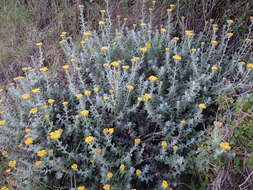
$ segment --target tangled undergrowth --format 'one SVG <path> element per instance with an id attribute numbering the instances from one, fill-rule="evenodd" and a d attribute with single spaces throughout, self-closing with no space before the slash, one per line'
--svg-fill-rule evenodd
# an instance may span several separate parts
<path id="1" fill-rule="evenodd" d="M 203 33 L 195 34 L 193 30 L 176 31 L 177 25 L 173 23 L 172 15 L 175 7 L 172 3 L 167 11 L 168 18 L 160 29 L 153 28 L 152 6 L 149 17 L 145 18 L 142 10 L 143 19 L 131 29 L 125 27 L 126 21 L 119 21 L 116 26 L 112 24 L 108 2 L 106 9 L 100 11 L 99 31 L 93 31 L 85 22 L 83 16 L 83 5 L 79 5 L 82 36 L 79 46 L 74 45 L 72 38 L 64 31 L 59 42 L 68 60 L 59 68 L 59 72 L 51 72 L 48 66 L 44 65 L 43 50 L 43 43 L 38 42 L 39 56 L 32 58 L 33 67 L 22 67 L 24 75 L 15 77 L 12 83 L 1 89 L 0 142 L 2 155 L 1 160 L 5 178 L 1 190 L 12 189 L 25 189 L 117 190 L 145 190 L 175 189 L 181 182 L 181 176 L 191 168 L 189 160 L 195 159 L 195 154 L 201 142 L 206 139 L 205 131 L 213 126 L 213 122 L 218 125 L 216 114 L 218 106 L 217 97 L 221 94 L 227 94 L 235 91 L 244 92 L 242 86 L 251 82 L 253 65 L 250 55 L 252 40 L 250 35 L 253 22 L 252 17 L 248 36 L 240 42 L 241 46 L 232 53 L 227 54 L 227 47 L 233 35 L 232 27 L 234 20 L 227 20 L 223 27 L 211 22 L 206 24 Z M 233 156 L 233 148 L 230 143 L 218 138 L 212 149 L 218 156 L 222 154 Z"/>

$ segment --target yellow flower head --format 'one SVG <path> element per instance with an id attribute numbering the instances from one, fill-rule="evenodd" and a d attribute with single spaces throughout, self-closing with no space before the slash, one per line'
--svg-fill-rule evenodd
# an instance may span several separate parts
<path id="1" fill-rule="evenodd" d="M 10 173 L 12 170 L 9 168 L 5 170 L 6 173 Z M 1 189 L 0 188 L 0 190 L 1 190 Z"/>
<path id="2" fill-rule="evenodd" d="M 66 101 L 65 101 L 61 103 L 63 104 L 62 105 L 66 106 L 70 103 Z"/>
<path id="3" fill-rule="evenodd" d="M 168 145 L 167 141 L 162 141 L 161 144 L 161 146 L 165 147 L 169 146 Z"/>
<path id="4" fill-rule="evenodd" d="M 46 101 L 50 104 L 52 104 L 56 101 L 53 99 L 48 99 L 48 101 Z"/>
<path id="5" fill-rule="evenodd" d="M 198 50 L 196 48 L 192 48 L 191 50 L 192 52 L 196 52 Z"/>
<path id="6" fill-rule="evenodd" d="M 87 42 L 85 40 L 81 40 L 80 43 L 81 44 L 85 44 Z"/>
<path id="7" fill-rule="evenodd" d="M 249 63 L 248 65 L 247 63 L 247 68 L 252 69 L 253 69 L 253 63 Z"/>
<path id="8" fill-rule="evenodd" d="M 123 164 L 121 164 L 119 168 L 122 172 L 125 168 L 125 165 Z"/>
<path id="9" fill-rule="evenodd" d="M 150 81 L 155 81 L 159 78 L 158 77 L 151 75 L 149 78 Z"/>
<path id="10" fill-rule="evenodd" d="M 40 88 L 34 88 L 36 89 L 32 89 L 32 93 L 40 93 L 41 92 Z"/>
<path id="11" fill-rule="evenodd" d="M 134 88 L 134 86 L 132 85 L 127 85 L 127 89 L 129 90 L 133 90 Z"/>
<path id="12" fill-rule="evenodd" d="M 129 69 L 131 67 L 128 65 L 123 65 L 122 68 L 125 69 Z"/>
<path id="13" fill-rule="evenodd" d="M 17 76 L 19 77 L 14 77 L 13 79 L 14 81 L 26 79 L 25 78 L 24 76 Z"/>
<path id="14" fill-rule="evenodd" d="M 67 41 L 65 40 L 61 40 L 60 39 L 59 44 L 63 44 Z M 63 37 L 63 36 L 62 35 L 62 37 Z"/>
<path id="15" fill-rule="evenodd" d="M 99 90 L 100 89 L 96 87 L 92 90 L 94 90 L 94 92 L 98 92 Z"/>
<path id="16" fill-rule="evenodd" d="M 29 138 L 28 138 L 24 141 L 25 145 L 28 145 L 33 143 L 33 139 Z"/>
<path id="17" fill-rule="evenodd" d="M 109 178 L 109 179 L 113 177 L 113 173 L 112 172 L 108 172 L 107 174 L 107 178 Z"/>
<path id="18" fill-rule="evenodd" d="M 185 124 L 188 122 L 185 120 L 181 120 L 180 123 L 184 125 Z"/>
<path id="19" fill-rule="evenodd" d="M 109 128 L 108 131 L 108 133 L 113 134 L 114 132 L 114 128 Z"/>
<path id="20" fill-rule="evenodd" d="M 153 46 L 152 45 L 150 42 L 147 42 L 145 45 L 146 48 L 149 49 Z"/>
<path id="21" fill-rule="evenodd" d="M 104 25 L 105 23 L 105 21 L 101 20 L 101 22 L 100 20 L 98 24 L 100 25 Z"/>
<path id="22" fill-rule="evenodd" d="M 66 32 L 62 32 L 60 36 L 63 37 L 68 33 Z"/>
<path id="23" fill-rule="evenodd" d="M 140 61 L 140 57 L 134 57 L 130 60 L 133 62 L 137 62 Z"/>
<path id="24" fill-rule="evenodd" d="M 135 144 L 140 144 L 141 143 L 141 139 L 139 138 L 135 138 L 137 139 L 134 139 Z"/>
<path id="25" fill-rule="evenodd" d="M 31 132 L 31 129 L 30 128 L 26 128 L 25 131 L 27 133 Z"/>
<path id="26" fill-rule="evenodd" d="M 147 24 L 145 23 L 141 23 L 140 26 L 143 27 L 147 26 Z"/>
<path id="27" fill-rule="evenodd" d="M 154 8 L 149 8 L 150 13 L 151 12 L 154 11 Z"/>
<path id="28" fill-rule="evenodd" d="M 110 185 L 109 184 L 105 184 L 104 186 L 103 184 L 103 189 L 106 190 L 110 190 Z"/>
<path id="29" fill-rule="evenodd" d="M 29 70 L 29 67 L 22 67 L 21 69 L 22 71 L 26 71 Z"/>
<path id="30" fill-rule="evenodd" d="M 79 190 L 85 190 L 87 189 L 83 186 L 80 186 L 76 189 Z"/>
<path id="31" fill-rule="evenodd" d="M 177 41 L 181 39 L 178 37 L 172 37 L 174 38 L 171 40 Z"/>
<path id="32" fill-rule="evenodd" d="M 89 136 L 85 138 L 85 142 L 88 143 L 90 143 L 94 141 L 94 137 L 93 136 Z"/>
<path id="33" fill-rule="evenodd" d="M 116 67 L 120 65 L 121 63 L 121 61 L 114 61 L 110 64 L 115 67 Z"/>
<path id="34" fill-rule="evenodd" d="M 227 34 L 226 32 L 226 36 L 229 38 L 233 36 L 233 33 L 232 32 L 228 32 Z"/>
<path id="35" fill-rule="evenodd" d="M 102 149 L 98 148 L 97 149 L 96 147 L 95 152 L 99 154 L 102 153 Z"/>
<path id="36" fill-rule="evenodd" d="M 0 188 L 0 190 L 9 190 L 9 188 L 5 186 L 4 186 Z"/>
<path id="37" fill-rule="evenodd" d="M 176 151 L 180 148 L 176 145 L 175 145 L 171 147 L 174 149 L 172 150 Z"/>
<path id="38" fill-rule="evenodd" d="M 109 129 L 108 128 L 104 128 L 103 131 L 104 134 L 108 134 L 109 133 Z"/>
<path id="39" fill-rule="evenodd" d="M 136 171 L 136 175 L 141 175 L 142 171 L 138 169 Z"/>
<path id="40" fill-rule="evenodd" d="M 2 156 L 7 156 L 8 154 L 8 152 L 7 151 L 3 151 L 2 154 Z"/>
<path id="41" fill-rule="evenodd" d="M 185 34 L 188 36 L 193 36 L 194 35 L 194 31 L 192 30 L 185 30 Z"/>
<path id="42" fill-rule="evenodd" d="M 45 72 L 49 70 L 48 69 L 47 67 L 43 67 L 39 69 L 41 72 Z"/>
<path id="43" fill-rule="evenodd" d="M 227 22 L 229 24 L 233 24 L 235 22 L 231 19 L 228 19 Z"/>
<path id="44" fill-rule="evenodd" d="M 71 167 L 74 171 L 75 170 L 78 168 L 78 165 L 76 164 L 72 164 Z"/>
<path id="45" fill-rule="evenodd" d="M 143 99 L 144 100 L 148 100 L 152 98 L 152 95 L 150 94 L 145 93 Z"/>
<path id="46" fill-rule="evenodd" d="M 213 45 L 217 45 L 218 43 L 219 42 L 215 40 L 211 40 L 211 44 Z"/>
<path id="47" fill-rule="evenodd" d="M 47 152 L 46 150 L 41 150 L 37 152 L 37 154 L 39 157 L 43 157 L 46 156 Z"/>
<path id="48" fill-rule="evenodd" d="M 4 120 L 0 120 L 0 126 L 6 125 L 6 121 Z"/>
<path id="49" fill-rule="evenodd" d="M 69 69 L 70 67 L 70 65 L 64 65 L 61 67 L 65 70 Z"/>
<path id="50" fill-rule="evenodd" d="M 35 166 L 40 166 L 45 162 L 41 161 L 35 161 L 34 165 L 35 163 Z"/>
<path id="51" fill-rule="evenodd" d="M 214 71 L 218 70 L 218 67 L 217 66 L 213 66 L 210 68 Z"/>
<path id="52" fill-rule="evenodd" d="M 16 161 L 14 160 L 10 161 L 8 163 L 9 168 L 10 167 L 15 167 L 16 165 Z"/>
<path id="53" fill-rule="evenodd" d="M 41 42 L 39 42 L 34 44 L 37 46 L 42 46 L 44 44 Z"/>
<path id="54" fill-rule="evenodd" d="M 175 60 L 182 60 L 182 57 L 178 55 L 174 55 L 172 58 Z"/>
<path id="55" fill-rule="evenodd" d="M 75 97 L 79 99 L 83 97 L 83 95 L 81 94 L 76 94 Z"/>
<path id="56" fill-rule="evenodd" d="M 200 104 L 197 106 L 201 109 L 206 109 L 206 105 L 204 104 Z"/>
<path id="57" fill-rule="evenodd" d="M 88 116 L 89 115 L 89 111 L 85 109 L 81 111 L 80 110 L 80 114 L 84 116 Z"/>
<path id="58" fill-rule="evenodd" d="M 168 29 L 162 28 L 160 30 L 161 33 L 165 33 L 167 30 Z"/>
<path id="59" fill-rule="evenodd" d="M 220 145 L 221 148 L 225 150 L 231 150 L 231 147 L 229 143 L 227 142 L 221 142 Z"/>
<path id="60" fill-rule="evenodd" d="M 36 114 L 38 111 L 38 109 L 36 108 L 32 108 L 30 111 L 31 114 Z"/>
<path id="61" fill-rule="evenodd" d="M 59 139 L 61 137 L 63 130 L 61 129 L 57 129 L 59 130 L 56 130 L 50 133 L 50 134 L 49 138 L 52 139 Z"/>
<path id="62" fill-rule="evenodd" d="M 84 6 L 85 5 L 81 4 L 80 3 L 79 8 L 84 8 Z"/>
<path id="63" fill-rule="evenodd" d="M 103 96 L 103 100 L 107 101 L 108 99 L 109 101 L 109 97 L 107 96 Z"/>
<path id="64" fill-rule="evenodd" d="M 88 96 L 91 95 L 91 91 L 87 90 L 86 91 L 85 89 L 84 94 Z"/>
<path id="65" fill-rule="evenodd" d="M 23 100 L 24 99 L 29 99 L 30 98 L 30 94 L 26 94 L 28 93 L 22 95 Z"/>
<path id="66" fill-rule="evenodd" d="M 87 37 L 93 36 L 92 35 L 92 33 L 90 32 L 84 32 L 83 35 Z"/>
<path id="67" fill-rule="evenodd" d="M 106 10 L 100 10 L 101 13 L 106 13 Z"/>
<path id="68" fill-rule="evenodd" d="M 169 186 L 168 182 L 165 180 L 163 180 L 162 183 L 161 187 L 165 189 Z"/>
<path id="69" fill-rule="evenodd" d="M 99 49 L 102 51 L 107 51 L 109 49 L 108 46 L 103 46 Z"/>
<path id="70" fill-rule="evenodd" d="M 107 63 L 106 63 L 102 65 L 105 67 L 109 67 L 111 65 Z"/>
<path id="71" fill-rule="evenodd" d="M 140 51 L 143 53 L 147 52 L 148 48 L 144 47 L 139 49 L 141 50 Z"/>

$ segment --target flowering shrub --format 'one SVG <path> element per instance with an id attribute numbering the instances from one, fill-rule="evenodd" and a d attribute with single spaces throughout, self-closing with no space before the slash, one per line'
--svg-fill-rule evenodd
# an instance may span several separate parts
<path id="1" fill-rule="evenodd" d="M 206 127 L 215 120 L 216 104 L 216 97 L 222 93 L 228 93 L 236 89 L 240 89 L 240 85 L 252 82 L 252 75 L 253 63 L 247 63 L 252 42 L 250 38 L 241 41 L 241 45 L 232 55 L 227 53 L 227 48 L 229 41 L 232 37 L 231 26 L 234 21 L 230 20 L 222 27 L 220 36 L 216 33 L 219 29 L 216 24 L 207 25 L 204 32 L 197 35 L 191 30 L 176 33 L 176 26 L 172 21 L 173 4 L 168 10 L 168 19 L 164 27 L 157 29 L 152 28 L 152 12 L 148 23 L 141 22 L 132 29 L 125 28 L 126 20 L 117 22 L 117 27 L 112 24 L 109 10 L 101 10 L 102 19 L 99 23 L 99 31 L 91 31 L 84 21 L 83 14 L 83 6 L 80 6 L 81 18 L 82 39 L 79 45 L 74 44 L 72 40 L 64 31 L 61 35 L 60 44 L 69 61 L 63 64 L 58 73 L 50 72 L 50 68 L 43 64 L 43 42 L 36 43 L 40 52 L 38 58 L 33 58 L 34 66 L 22 68 L 24 75 L 15 77 L 13 83 L 0 90 L 1 96 L 0 144 L 3 158 L 6 164 L 4 168 L 8 181 L 4 187 L 15 186 L 21 189 L 46 188 L 87 190 L 169 189 L 177 185 L 180 180 L 180 175 L 187 169 L 187 162 L 186 157 L 197 149 L 198 143 L 204 138 L 203 133 Z M 228 144 L 223 144 L 226 150 L 230 149 Z"/>

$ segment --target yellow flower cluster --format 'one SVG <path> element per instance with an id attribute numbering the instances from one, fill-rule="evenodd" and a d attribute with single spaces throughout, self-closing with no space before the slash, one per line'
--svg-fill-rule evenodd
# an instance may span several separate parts
<path id="1" fill-rule="evenodd" d="M 104 130 L 103 128 L 103 133 L 106 134 L 113 134 L 114 132 L 114 128 L 105 128 Z"/>
<path id="2" fill-rule="evenodd" d="M 94 137 L 93 136 L 89 136 L 85 138 L 85 142 L 88 143 L 90 143 L 94 141 Z"/>
<path id="3" fill-rule="evenodd" d="M 6 125 L 6 121 L 4 120 L 0 120 L 0 126 Z"/>
<path id="4" fill-rule="evenodd" d="M 85 109 L 81 111 L 80 110 L 80 114 L 84 116 L 88 116 L 89 115 L 89 111 Z"/>
<path id="5" fill-rule="evenodd" d="M 73 164 L 72 163 L 71 168 L 74 170 L 78 169 L 78 165 L 77 164 Z"/>
<path id="6" fill-rule="evenodd" d="M 107 178 L 109 178 L 109 179 L 113 177 L 113 173 L 112 172 L 108 172 L 107 174 Z"/>
<path id="7" fill-rule="evenodd" d="M 200 104 L 197 106 L 201 109 L 206 109 L 206 105 L 204 104 Z"/>
<path id="8" fill-rule="evenodd" d="M 37 152 L 37 154 L 39 157 L 43 157 L 46 156 L 47 152 L 46 150 L 41 150 Z"/>
<path id="9" fill-rule="evenodd" d="M 63 130 L 61 129 L 57 129 L 59 130 L 56 130 L 50 133 L 50 134 L 49 138 L 52 139 L 59 139 L 61 137 Z"/>
<path id="10" fill-rule="evenodd" d="M 161 187 L 165 189 L 169 186 L 169 183 L 165 180 L 163 180 L 162 183 Z"/>
<path id="11" fill-rule="evenodd" d="M 15 167 L 16 165 L 16 161 L 14 160 L 10 161 L 8 163 L 9 168 L 10 167 Z"/>
<path id="12" fill-rule="evenodd" d="M 221 142 L 220 145 L 221 148 L 225 150 L 231 150 L 231 147 L 229 143 L 227 142 Z"/>
<path id="13" fill-rule="evenodd" d="M 149 78 L 150 81 L 155 81 L 159 78 L 158 77 L 151 75 Z"/>
<path id="14" fill-rule="evenodd" d="M 134 88 L 134 86 L 132 85 L 127 85 L 127 89 L 129 90 L 133 90 Z"/>
<path id="15" fill-rule="evenodd" d="M 175 60 L 180 61 L 178 60 L 182 60 L 182 57 L 179 55 L 174 55 L 172 58 Z"/>

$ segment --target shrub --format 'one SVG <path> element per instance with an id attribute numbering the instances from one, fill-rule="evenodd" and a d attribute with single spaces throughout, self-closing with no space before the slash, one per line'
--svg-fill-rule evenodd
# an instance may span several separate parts
<path id="1" fill-rule="evenodd" d="M 201 185 L 207 189 L 210 185 L 214 189 L 229 189 L 248 188 L 252 187 L 250 180 L 250 172 L 252 169 L 252 137 L 253 133 L 252 126 L 252 119 L 250 115 L 252 108 L 252 94 L 245 94 L 241 97 L 237 98 L 230 96 L 221 95 L 218 99 L 219 105 L 219 112 L 216 117 L 220 120 L 214 122 L 213 127 L 208 130 L 206 134 L 208 138 L 202 142 L 198 149 L 193 155 L 189 155 L 189 164 L 191 168 L 188 174 L 195 174 L 195 178 L 200 178 L 207 183 L 193 184 L 198 187 Z M 224 144 L 229 141 L 229 145 L 232 151 L 224 149 Z M 191 180 L 196 183 L 197 181 Z"/>
<path id="2" fill-rule="evenodd" d="M 20 189 L 52 188 L 57 189 L 102 189 L 107 190 L 126 189 L 164 189 L 176 186 L 180 181 L 180 176 L 188 167 L 186 158 L 196 150 L 200 141 L 204 139 L 204 130 L 214 121 L 217 108 L 216 99 L 219 94 L 228 93 L 234 90 L 242 90 L 239 85 L 248 83 L 252 81 L 252 64 L 248 63 L 250 48 L 252 41 L 249 37 L 241 42 L 241 46 L 231 55 L 227 55 L 227 46 L 233 35 L 230 30 L 233 20 L 229 20 L 222 27 L 220 37 L 217 33 L 218 25 L 208 25 L 204 33 L 196 34 L 190 30 L 180 32 L 174 31 L 176 26 L 172 21 L 173 4 L 168 10 L 168 19 L 162 28 L 156 29 L 152 27 L 152 12 L 137 25 L 130 29 L 125 27 L 125 21 L 119 21 L 118 26 L 113 26 L 110 19 L 110 9 L 101 11 L 102 18 L 99 23 L 99 31 L 91 31 L 84 21 L 83 15 L 83 7 L 80 5 L 81 17 L 82 39 L 79 46 L 74 45 L 71 38 L 62 33 L 60 43 L 68 60 L 56 73 L 51 73 L 43 63 L 43 43 L 36 43 L 40 52 L 38 57 L 33 59 L 33 67 L 23 67 L 24 76 L 14 77 L 14 82 L 1 89 L 1 100 L 0 143 L 5 162 L 5 174 L 9 179 L 5 186 L 13 184 Z M 17 152 L 4 152 L 14 148 Z M 144 24 L 145 19 L 150 21 Z M 225 143 L 224 147 L 230 146 Z"/>

